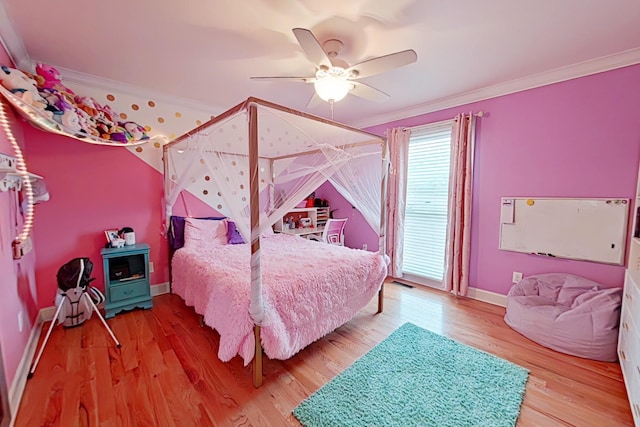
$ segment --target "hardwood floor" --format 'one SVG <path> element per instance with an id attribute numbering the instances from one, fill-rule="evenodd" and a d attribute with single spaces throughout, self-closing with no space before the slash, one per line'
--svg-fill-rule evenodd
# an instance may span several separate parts
<path id="1" fill-rule="evenodd" d="M 633 422 L 618 364 L 592 361 L 562 354 L 537 345 L 510 329 L 503 321 L 504 308 L 468 299 L 457 299 L 445 293 L 420 287 L 412 289 L 386 283 L 385 312 L 376 316 L 377 297 L 351 321 L 286 361 L 264 359 L 265 381 L 261 388 L 254 390 L 250 366 L 243 367 L 240 357 L 224 364 L 216 358 L 219 335 L 209 328 L 199 326 L 199 317 L 176 295 L 155 296 L 153 309 L 123 313 L 108 321 L 123 347 L 117 350 L 96 315 L 81 327 L 69 329 L 57 326 L 54 330 L 34 377 L 28 381 L 17 417 L 16 426 L 300 426 L 291 412 L 301 401 L 351 364 L 407 321 L 466 344 L 491 353 L 529 369 L 530 373 L 518 426 L 632 426 Z"/>

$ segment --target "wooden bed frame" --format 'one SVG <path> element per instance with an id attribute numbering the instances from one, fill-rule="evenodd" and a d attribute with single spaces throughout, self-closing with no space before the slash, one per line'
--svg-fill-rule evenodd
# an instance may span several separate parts
<path id="1" fill-rule="evenodd" d="M 261 387 L 263 380 L 263 367 L 262 358 L 263 354 L 260 337 L 260 325 L 254 325 L 254 331 L 255 353 L 252 363 L 253 375 L 253 384 L 255 388 Z M 384 288 L 384 280 L 378 293 L 378 308 L 376 314 L 380 314 L 383 310 Z"/>
<path id="2" fill-rule="evenodd" d="M 263 363 L 262 359 L 263 355 L 263 351 L 261 343 L 260 334 L 261 327 L 254 324 L 254 343 L 255 353 L 252 361 L 253 381 L 253 385 L 257 388 L 261 386 L 263 382 Z M 384 280 L 378 292 L 378 305 L 376 314 L 382 313 L 384 308 Z M 172 293 L 171 284 L 172 259 L 176 249 L 170 246 L 169 249 L 169 262 L 170 284 L 170 293 Z M 199 313 L 200 323 L 199 321 L 201 327 L 207 326 L 204 320 L 204 316 Z"/>
<path id="3" fill-rule="evenodd" d="M 381 188 L 380 237 L 380 253 L 386 254 L 385 240 L 386 220 L 385 204 L 386 200 L 387 174 L 385 170 L 388 166 L 387 157 L 388 149 L 385 138 L 326 119 L 322 118 L 256 98 L 250 97 L 245 101 L 183 135 L 163 147 L 163 157 L 165 180 L 165 195 L 169 193 L 169 182 L 167 178 L 170 169 L 168 151 L 171 147 L 183 141 L 217 123 L 222 122 L 242 111 L 248 111 L 248 132 L 249 142 L 248 149 L 249 171 L 258 171 L 258 139 L 258 106 L 266 107 L 346 130 L 368 135 L 381 142 L 382 173 Z M 260 222 L 259 193 L 259 178 L 258 173 L 251 173 L 249 185 L 250 215 L 250 224 L 252 230 L 256 229 Z M 253 383 L 255 387 L 260 387 L 263 381 L 262 360 L 262 348 L 260 338 L 260 325 L 254 325 L 255 354 L 253 361 Z M 252 258 L 260 249 L 260 240 L 258 236 L 250 242 Z M 384 285 L 383 281 L 378 298 L 378 313 L 383 311 Z M 342 148 L 359 146 L 361 143 L 345 144 Z M 317 150 L 294 154 L 308 154 L 320 150 Z M 280 159 L 294 156 L 283 155 Z"/>

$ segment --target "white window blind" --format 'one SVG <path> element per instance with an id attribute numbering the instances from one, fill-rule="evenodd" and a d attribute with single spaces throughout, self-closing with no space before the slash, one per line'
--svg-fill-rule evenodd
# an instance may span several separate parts
<path id="1" fill-rule="evenodd" d="M 452 121 L 446 121 L 412 130 L 409 146 L 405 224 L 402 269 L 404 274 L 441 282 L 444 274 L 444 257 L 447 221 L 451 139 Z"/>

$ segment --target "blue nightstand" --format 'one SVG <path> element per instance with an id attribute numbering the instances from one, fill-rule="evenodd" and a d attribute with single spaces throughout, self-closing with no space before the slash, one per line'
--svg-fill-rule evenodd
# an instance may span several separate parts
<path id="1" fill-rule="evenodd" d="M 149 271 L 149 246 L 146 242 L 120 248 L 103 248 L 101 252 L 104 270 L 105 290 L 105 318 L 111 318 L 121 311 L 137 308 L 149 309 L 153 306 L 150 292 Z"/>

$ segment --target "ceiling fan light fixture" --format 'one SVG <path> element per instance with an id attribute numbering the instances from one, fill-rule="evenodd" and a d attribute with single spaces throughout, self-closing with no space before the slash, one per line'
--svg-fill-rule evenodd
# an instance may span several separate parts
<path id="1" fill-rule="evenodd" d="M 315 79 L 314 86 L 317 95 L 326 102 L 337 102 L 343 99 L 354 86 L 344 77 L 326 76 L 327 77 Z"/>

